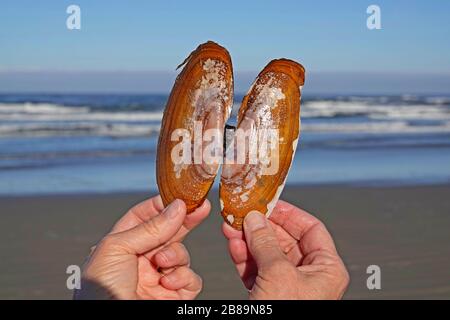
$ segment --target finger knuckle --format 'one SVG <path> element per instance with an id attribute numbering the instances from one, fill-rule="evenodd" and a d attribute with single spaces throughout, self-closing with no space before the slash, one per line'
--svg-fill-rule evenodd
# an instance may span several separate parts
<path id="1" fill-rule="evenodd" d="M 174 246 L 173 247 L 177 253 L 178 259 L 179 259 L 181 263 L 186 264 L 189 266 L 190 262 L 190 255 L 188 251 L 185 246 L 181 243 L 176 243 L 172 245 Z"/>
<path id="2" fill-rule="evenodd" d="M 347 288 L 350 282 L 350 276 L 347 270 L 344 265 L 342 265 L 341 274 L 341 285 L 345 291 L 346 287 Z"/>
<path id="3" fill-rule="evenodd" d="M 190 266 L 190 262 L 191 260 L 190 256 L 188 252 L 187 251 L 184 257 L 184 261 L 183 261 L 188 267 Z"/>
<path id="4" fill-rule="evenodd" d="M 197 292 L 201 291 L 201 290 L 203 286 L 203 279 L 196 273 L 191 269 L 188 269 L 189 271 L 190 285 L 193 291 Z"/>
<path id="5" fill-rule="evenodd" d="M 195 277 L 195 280 L 199 289 L 203 287 L 203 280 L 198 274 L 194 273 Z"/>
<path id="6" fill-rule="evenodd" d="M 186 247 L 185 245 L 180 242 L 175 242 L 171 244 L 170 243 L 170 247 L 176 252 L 178 256 L 185 257 L 189 257 L 189 252 Z"/>
<path id="7" fill-rule="evenodd" d="M 108 234 L 110 235 L 106 235 L 101 241 L 98 246 L 100 248 L 109 248 L 113 246 L 117 243 L 117 236 L 114 234 Z"/>
<path id="8" fill-rule="evenodd" d="M 189 255 L 188 254 L 188 251 L 184 244 L 181 243 L 181 242 L 177 242 L 173 244 L 174 248 L 179 252 L 185 254 Z"/>
<path id="9" fill-rule="evenodd" d="M 257 250 L 264 250 L 270 248 L 272 248 L 275 242 L 276 242 L 276 238 L 272 235 L 265 232 L 259 232 L 259 230 L 252 235 L 252 244 L 254 249 Z"/>
<path id="10" fill-rule="evenodd" d="M 167 255 L 164 251 L 160 251 L 162 252 L 158 252 L 157 254 L 158 260 L 159 258 L 159 263 L 164 264 L 162 265 L 166 265 L 170 264 L 171 261 Z"/>
<path id="11" fill-rule="evenodd" d="M 142 225 L 144 229 L 150 237 L 157 239 L 159 239 L 159 237 L 162 231 L 161 228 L 160 224 L 154 219 L 152 219 Z"/>
<path id="12" fill-rule="evenodd" d="M 329 266 L 333 269 L 329 272 L 331 278 L 330 281 L 333 285 L 337 294 L 337 298 L 340 298 L 345 292 L 350 282 L 350 276 L 345 266 L 342 262 L 340 262 Z"/>

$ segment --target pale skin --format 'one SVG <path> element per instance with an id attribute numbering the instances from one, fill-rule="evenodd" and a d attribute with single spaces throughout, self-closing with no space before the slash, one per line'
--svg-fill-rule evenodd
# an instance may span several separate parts
<path id="1" fill-rule="evenodd" d="M 247 215 L 244 221 L 244 231 L 237 231 L 225 223 L 223 225 L 223 232 L 228 241 L 229 252 L 240 276 L 245 286 L 249 291 L 249 299 L 294 299 L 298 300 L 313 299 L 341 299 L 349 283 L 349 275 L 341 259 L 338 254 L 332 238 L 323 223 L 305 211 L 294 206 L 284 201 L 279 200 L 268 220 L 259 212 L 253 212 Z"/>
<path id="2" fill-rule="evenodd" d="M 183 201 L 177 199 L 165 208 L 159 195 L 141 203 L 132 208 L 115 224 L 110 233 L 101 240 L 88 258 L 83 269 L 81 289 L 76 292 L 74 298 L 79 299 L 143 299 L 147 300 L 164 299 L 194 299 L 200 292 L 202 288 L 202 279 L 189 266 L 190 257 L 187 250 L 181 242 L 190 231 L 207 217 L 211 208 L 210 204 L 207 200 L 193 213 L 186 215 L 186 207 Z"/>
<path id="3" fill-rule="evenodd" d="M 165 208 L 159 195 L 141 203 L 130 209 L 114 226 L 92 251 L 83 268 L 81 288 L 73 295 L 77 299 L 193 299 L 202 291 L 202 280 L 189 266 L 189 253 L 181 242 L 187 234 L 203 221 L 209 214 L 211 206 L 207 199 L 194 213 L 186 215 L 186 207 L 183 201 L 177 199 Z M 338 255 L 331 236 L 321 222 L 304 211 L 280 200 L 268 221 L 260 213 L 249 213 L 244 222 L 244 231 L 236 231 L 224 223 L 223 231 L 229 243 L 229 251 L 244 284 L 249 291 L 249 299 L 341 299 L 350 279 L 344 265 Z"/>

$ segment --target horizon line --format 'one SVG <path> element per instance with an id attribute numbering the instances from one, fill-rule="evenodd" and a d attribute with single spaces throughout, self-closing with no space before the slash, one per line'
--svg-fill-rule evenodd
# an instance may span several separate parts
<path id="1" fill-rule="evenodd" d="M 5 69 L 0 68 L 0 75 L 8 74 L 23 74 L 27 73 L 32 74 L 41 73 L 68 74 L 72 73 L 76 74 L 87 73 L 85 74 L 94 73 L 172 73 L 180 73 L 179 69 L 168 70 L 166 69 L 145 69 L 141 70 L 131 69 L 102 69 L 98 70 L 94 69 L 83 69 L 79 70 L 71 69 Z M 387 70 L 310 70 L 306 69 L 306 73 L 321 74 L 335 74 L 339 73 L 341 74 L 382 75 L 422 75 L 445 76 L 450 76 L 450 70 L 442 72 L 432 71 Z M 235 70 L 234 73 L 259 73 L 261 70 Z"/>
<path id="2" fill-rule="evenodd" d="M 6 93 L 11 92 L 56 92 L 73 93 L 78 92 L 83 93 L 94 92 L 117 93 L 148 93 L 156 94 L 170 91 L 179 72 L 174 71 L 142 71 L 26 71 L 18 72 L 6 71 L 0 72 L 0 92 Z M 367 94 L 371 93 L 408 94 L 450 93 L 450 73 L 437 73 L 396 72 L 334 71 L 312 71 L 306 73 L 306 79 L 303 91 L 318 94 L 339 94 L 343 91 L 347 94 Z M 247 92 L 259 72 L 252 71 L 235 71 L 234 84 L 235 92 Z"/>

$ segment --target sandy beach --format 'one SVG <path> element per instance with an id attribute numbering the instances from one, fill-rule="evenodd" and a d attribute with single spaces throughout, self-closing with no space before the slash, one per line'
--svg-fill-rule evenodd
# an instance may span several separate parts
<path id="1" fill-rule="evenodd" d="M 282 198 L 310 211 L 324 221 L 335 238 L 339 250 L 351 274 L 351 283 L 345 299 L 386 299 L 409 298 L 415 299 L 450 298 L 450 234 L 448 230 L 450 223 L 450 186 L 390 187 L 360 187 L 331 185 L 316 187 L 286 187 Z M 130 206 L 150 195 L 140 193 L 127 194 L 76 195 L 58 196 L 13 197 L 0 199 L 2 222 L 0 226 L 0 299 L 70 299 L 72 294 L 66 287 L 66 269 L 68 265 L 81 264 L 89 249 Z M 199 299 L 246 299 L 246 292 L 239 280 L 226 250 L 226 243 L 221 233 L 216 191 L 209 195 L 214 207 L 211 216 L 187 238 L 186 243 L 191 252 L 193 268 L 204 278 L 204 289 Z M 366 287 L 366 267 L 372 264 L 380 265 L 382 273 L 382 290 L 369 291 Z"/>

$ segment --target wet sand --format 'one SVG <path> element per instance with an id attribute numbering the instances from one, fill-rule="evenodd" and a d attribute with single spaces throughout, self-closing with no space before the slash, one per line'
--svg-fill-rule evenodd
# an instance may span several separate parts
<path id="1" fill-rule="evenodd" d="M 287 187 L 281 197 L 311 212 L 323 220 L 333 235 L 351 275 L 351 283 L 345 299 L 386 299 L 409 298 L 417 299 L 450 298 L 450 186 L 392 187 L 393 188 L 336 186 Z M 122 194 L 46 196 L 0 198 L 1 223 L 0 228 L 0 299 L 70 299 L 72 294 L 66 287 L 66 269 L 68 265 L 81 264 L 88 251 L 128 208 L 148 196 L 148 194 Z M 226 243 L 220 231 L 221 218 L 218 213 L 218 197 L 213 191 L 210 196 L 214 207 L 211 216 L 187 238 L 186 243 L 191 252 L 193 268 L 204 278 L 204 289 L 200 297 L 204 299 L 246 299 L 246 291 L 239 280 L 226 250 Z M 366 286 L 366 267 L 372 264 L 380 265 L 382 274 L 381 290 L 369 291 Z"/>

